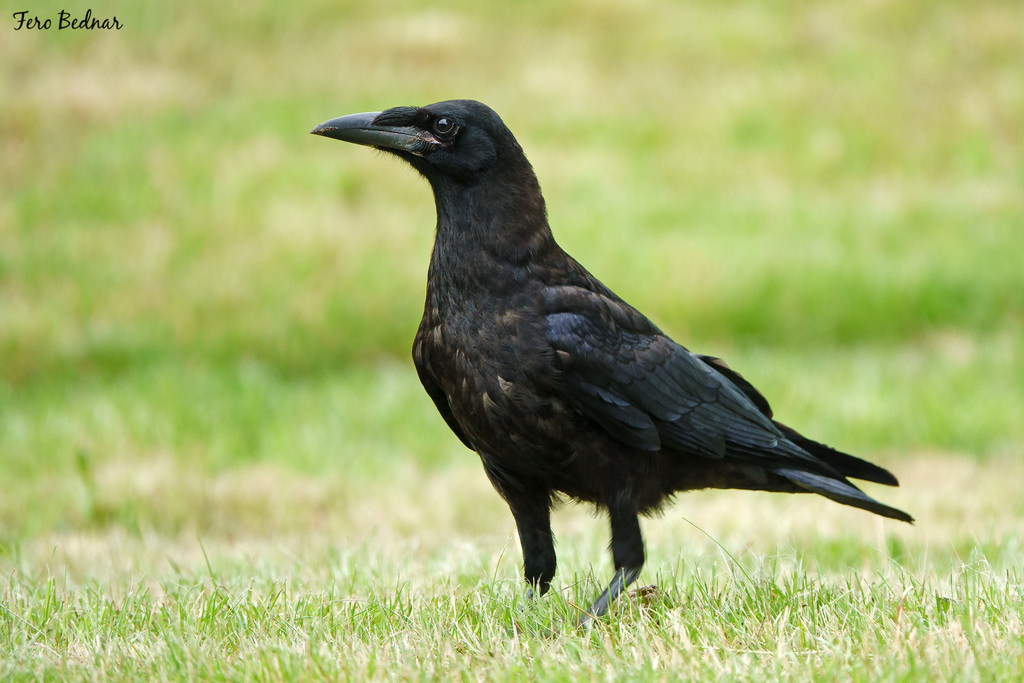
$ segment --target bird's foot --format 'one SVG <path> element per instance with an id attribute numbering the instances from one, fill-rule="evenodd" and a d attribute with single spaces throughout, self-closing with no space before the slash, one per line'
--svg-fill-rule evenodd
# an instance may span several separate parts
<path id="1" fill-rule="evenodd" d="M 621 568 L 617 570 L 609 586 L 597 599 L 589 609 L 580 614 L 577 623 L 578 629 L 588 631 L 592 628 L 594 620 L 603 617 L 608 611 L 613 601 L 631 584 L 636 580 L 642 570 L 638 568 Z"/>

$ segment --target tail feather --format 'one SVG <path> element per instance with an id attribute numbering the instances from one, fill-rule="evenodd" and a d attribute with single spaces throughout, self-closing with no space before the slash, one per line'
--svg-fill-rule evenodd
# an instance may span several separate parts
<path id="1" fill-rule="evenodd" d="M 807 438 L 786 425 L 772 420 L 790 443 L 796 446 L 798 450 L 813 456 L 821 463 L 820 472 L 807 471 L 808 464 L 795 458 L 792 465 L 802 464 L 802 468 L 782 466 L 768 467 L 771 471 L 783 477 L 802 489 L 822 495 L 837 502 L 867 510 L 880 515 L 910 523 L 915 520 L 907 513 L 883 504 L 868 496 L 846 479 L 848 477 L 890 486 L 899 486 L 898 480 L 891 472 L 865 460 L 842 452 Z M 715 370 L 742 392 L 764 416 L 771 419 L 773 415 L 770 405 L 760 392 L 744 378 L 720 359 L 712 356 L 698 355 L 699 359 Z"/>
<path id="2" fill-rule="evenodd" d="M 807 438 L 782 423 L 773 420 L 774 424 L 783 432 L 786 438 L 841 473 L 845 476 L 891 486 L 898 486 L 898 481 L 895 476 L 883 468 L 861 459 L 836 450 L 830 447 Z M 769 404 L 762 394 L 739 373 L 732 369 L 720 358 L 704 355 L 696 356 L 727 379 L 747 397 L 763 415 L 771 419 L 773 414 Z"/>
<path id="3" fill-rule="evenodd" d="M 866 510 L 882 516 L 910 523 L 914 522 L 914 518 L 902 511 L 883 504 L 865 494 L 850 482 L 803 470 L 784 468 L 773 468 L 773 472 L 785 478 L 808 491 L 817 493 L 837 502 Z"/>
<path id="4" fill-rule="evenodd" d="M 775 421 L 776 426 L 783 432 L 788 439 L 803 449 L 848 477 L 890 486 L 898 486 L 899 482 L 892 473 L 881 467 L 862 459 L 842 452 L 807 438 L 786 425 Z"/>

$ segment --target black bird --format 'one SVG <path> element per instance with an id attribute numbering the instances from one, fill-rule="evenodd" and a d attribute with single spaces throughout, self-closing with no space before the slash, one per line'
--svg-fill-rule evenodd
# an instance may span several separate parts
<path id="1" fill-rule="evenodd" d="M 558 246 L 551 234 L 539 182 L 516 138 L 492 109 L 474 100 L 452 100 L 421 107 L 403 107 L 339 117 L 317 126 L 311 133 L 388 151 L 407 161 L 429 181 L 436 201 L 436 235 L 428 272 L 425 310 L 413 344 L 413 358 L 422 384 L 456 437 L 479 455 L 491 483 L 509 505 L 519 533 L 530 596 L 548 591 L 557 562 L 549 517 L 553 503 L 563 496 L 608 510 L 615 577 L 580 622 L 602 616 L 616 596 L 636 579 L 646 558 L 638 517 L 656 512 L 677 492 L 709 487 L 813 493 L 893 519 L 912 522 L 910 515 L 874 500 L 848 481 L 847 476 L 896 487 L 897 479 L 885 469 L 806 438 L 774 419 L 767 400 L 747 381 L 718 358 L 689 352 L 611 291 Z"/>

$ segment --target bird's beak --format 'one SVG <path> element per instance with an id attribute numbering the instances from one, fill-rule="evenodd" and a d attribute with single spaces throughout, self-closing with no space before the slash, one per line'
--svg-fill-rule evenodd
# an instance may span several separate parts
<path id="1" fill-rule="evenodd" d="M 366 112 L 339 117 L 320 124 L 311 131 L 312 134 L 328 137 L 352 143 L 380 148 L 400 150 L 416 154 L 423 154 L 423 131 L 411 126 L 375 125 L 373 122 L 381 112 Z"/>

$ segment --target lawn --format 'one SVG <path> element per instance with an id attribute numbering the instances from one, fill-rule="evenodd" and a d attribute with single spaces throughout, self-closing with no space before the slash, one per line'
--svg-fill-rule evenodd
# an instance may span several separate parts
<path id="1" fill-rule="evenodd" d="M 29 9 L 54 27 L 16 30 L 10 7 L 0 22 L 0 573 L 0 678 L 7 680 L 271 680 L 461 678 L 772 680 L 1021 680 L 1024 672 L 1024 222 L 1024 5 L 1016 1 L 867 3 L 635 3 L 321 2 L 126 3 L 70 7 L 44 0 Z M 779 418 L 808 434 L 893 469 L 902 488 L 867 490 L 919 519 L 915 526 L 896 524 L 820 499 L 739 492 L 688 493 L 645 527 L 649 559 L 636 591 L 587 635 L 566 626 L 610 578 L 606 520 L 569 504 L 555 514 L 560 564 L 551 595 L 527 603 L 513 521 L 472 455 L 449 432 L 418 383 L 408 354 L 420 314 L 434 217 L 428 185 L 391 158 L 307 134 L 332 116 L 455 97 L 478 98 L 496 108 L 517 135 L 541 178 L 556 239 L 589 269 L 688 348 L 724 357 L 767 394 Z M 60 9 L 120 20 L 120 31 L 56 29 Z"/>

